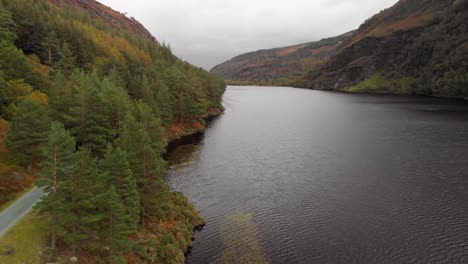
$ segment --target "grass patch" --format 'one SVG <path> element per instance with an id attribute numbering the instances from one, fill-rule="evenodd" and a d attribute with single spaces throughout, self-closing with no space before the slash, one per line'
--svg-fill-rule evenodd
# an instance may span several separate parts
<path id="1" fill-rule="evenodd" d="M 412 86 L 416 81 L 416 79 L 411 77 L 405 77 L 396 75 L 394 76 L 385 76 L 381 73 L 376 73 L 370 78 L 362 82 L 355 86 L 350 87 L 347 91 L 354 92 L 364 92 L 387 93 L 392 93 L 399 94 L 408 95 L 412 93 Z"/>
<path id="2" fill-rule="evenodd" d="M 14 253 L 8 256 L 0 256 L 0 263 L 18 264 L 27 263 L 29 264 L 40 263 L 41 257 L 41 252 L 46 244 L 49 223 L 47 217 L 41 215 L 36 211 L 34 210 L 27 215 L 16 225 L 9 230 L 0 240 L 0 249 L 3 249 L 7 247 L 13 247 Z"/>

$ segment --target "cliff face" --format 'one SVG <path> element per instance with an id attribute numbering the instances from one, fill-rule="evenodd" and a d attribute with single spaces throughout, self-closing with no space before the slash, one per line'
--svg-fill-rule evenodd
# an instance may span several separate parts
<path id="1" fill-rule="evenodd" d="M 426 0 L 402 0 L 392 7 L 381 12 L 365 22 L 353 35 L 351 39 L 342 44 L 344 48 L 330 58 L 328 62 L 309 72 L 305 78 L 295 84 L 295 86 L 327 90 L 343 90 L 361 92 L 378 92 L 456 97 L 466 97 L 468 93 L 468 29 L 467 25 L 468 17 L 468 0 L 448 1 Z"/>
<path id="2" fill-rule="evenodd" d="M 240 55 L 215 67 L 210 71 L 232 82 L 245 82 L 250 83 L 261 82 L 286 84 L 302 76 L 302 73 L 307 72 L 328 59 L 331 55 L 335 53 L 340 44 L 351 37 L 351 32 L 337 37 L 325 39 L 315 42 L 306 43 L 292 46 L 270 49 L 256 51 Z"/>
<path id="3" fill-rule="evenodd" d="M 132 17 L 127 17 L 126 15 L 114 10 L 113 9 L 98 2 L 93 0 L 48 0 L 52 3 L 60 7 L 65 6 L 72 7 L 78 9 L 82 12 L 86 13 L 92 18 L 101 21 L 110 27 L 123 33 L 132 33 L 147 37 L 148 39 L 156 40 L 146 28 L 140 23 Z"/>

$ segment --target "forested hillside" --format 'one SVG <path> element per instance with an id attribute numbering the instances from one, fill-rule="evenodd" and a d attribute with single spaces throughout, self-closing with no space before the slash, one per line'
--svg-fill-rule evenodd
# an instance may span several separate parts
<path id="1" fill-rule="evenodd" d="M 323 65 L 309 72 L 305 78 L 294 85 L 300 87 L 307 87 L 315 89 L 336 90 L 344 90 L 358 92 L 375 92 L 453 97 L 468 97 L 468 0 L 401 0 L 394 6 L 381 12 L 363 23 L 350 40 L 342 44 L 344 48 Z"/>
<path id="2" fill-rule="evenodd" d="M 166 167 L 162 155 L 169 140 L 203 128 L 204 118 L 222 112 L 221 98 L 226 87 L 223 80 L 174 56 L 169 47 L 162 45 L 138 22 L 92 0 L 0 0 L 0 111 L 2 126 L 9 127 L 5 140 L 9 159 L 2 162 L 0 183 L 2 191 L 21 182 L 21 177 L 11 176 L 13 170 L 19 166 L 30 172 L 38 171 L 37 185 L 46 190 L 46 196 L 38 205 L 39 211 L 50 219 L 50 250 L 42 253 L 43 262 L 55 262 L 58 256 L 65 260 L 75 256 L 81 263 L 184 263 L 184 253 L 191 242 L 193 229 L 205 222 L 182 194 L 170 191 L 162 178 Z"/>
<path id="3" fill-rule="evenodd" d="M 211 72 L 223 77 L 229 84 L 246 84 L 269 85 L 290 85 L 294 82 L 303 77 L 305 73 L 317 67 L 321 64 L 327 61 L 330 56 L 335 53 L 342 42 L 350 38 L 352 32 L 350 32 L 339 36 L 331 38 L 323 39 L 319 41 L 279 48 L 261 50 L 240 55 L 214 67 Z"/>

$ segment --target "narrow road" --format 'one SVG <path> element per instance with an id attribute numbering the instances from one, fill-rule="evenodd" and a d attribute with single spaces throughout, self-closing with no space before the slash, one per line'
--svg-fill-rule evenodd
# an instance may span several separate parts
<path id="1" fill-rule="evenodd" d="M 7 208 L 0 213 L 0 237 L 2 237 L 7 231 L 24 217 L 32 208 L 39 200 L 43 196 L 43 191 L 35 186 L 34 188 L 20 198 Z"/>

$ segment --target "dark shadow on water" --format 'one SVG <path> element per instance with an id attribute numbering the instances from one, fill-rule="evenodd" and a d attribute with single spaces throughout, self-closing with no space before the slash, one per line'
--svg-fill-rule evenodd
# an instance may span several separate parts
<path id="1" fill-rule="evenodd" d="M 206 132 L 202 131 L 200 132 L 184 136 L 178 139 L 174 140 L 170 142 L 169 143 L 166 148 L 166 152 L 164 153 L 163 158 L 167 161 L 170 155 L 174 150 L 180 146 L 187 145 L 199 145 L 203 142 L 205 133 Z M 205 119 L 205 125 L 207 129 L 211 126 L 213 125 L 213 123 L 223 114 L 211 117 Z"/>

